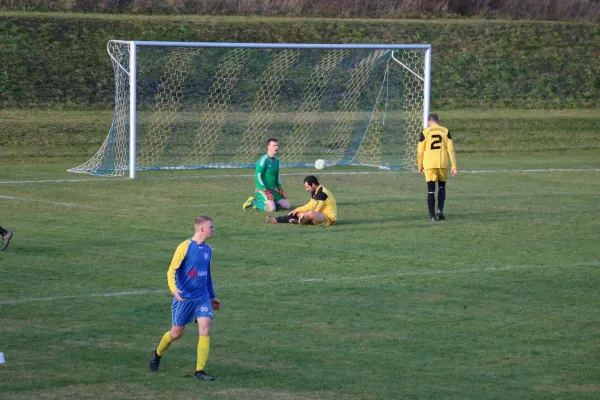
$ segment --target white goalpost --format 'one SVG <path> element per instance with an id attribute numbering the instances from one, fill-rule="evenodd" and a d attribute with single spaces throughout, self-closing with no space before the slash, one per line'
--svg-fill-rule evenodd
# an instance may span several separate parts
<path id="1" fill-rule="evenodd" d="M 280 162 L 283 167 L 313 166 L 315 159 L 324 159 L 328 166 L 349 164 L 389 168 L 415 169 L 418 135 L 428 122 L 430 94 L 431 44 L 348 44 L 299 44 L 164 42 L 110 40 L 107 45 L 115 75 L 115 111 L 111 128 L 102 146 L 89 161 L 69 172 L 134 177 L 141 170 L 254 167 L 256 160 L 265 152 L 266 140 L 274 136 L 280 143 Z"/>

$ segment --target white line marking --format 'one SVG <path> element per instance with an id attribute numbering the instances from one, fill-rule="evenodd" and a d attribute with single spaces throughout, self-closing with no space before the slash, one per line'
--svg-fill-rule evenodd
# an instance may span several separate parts
<path id="1" fill-rule="evenodd" d="M 83 182 L 102 181 L 106 181 L 115 180 L 115 178 L 99 178 L 95 179 L 69 179 L 47 180 L 33 180 L 11 181 L 0 181 L 0 184 L 19 184 L 40 183 L 58 183 L 69 182 L 67 183 L 74 182 Z"/>
<path id="2" fill-rule="evenodd" d="M 49 183 L 70 183 L 104 181 L 122 182 L 130 180 L 129 178 L 119 177 L 113 177 L 109 178 L 81 179 L 40 180 L 16 181 L 0 181 L 0 185 L 9 184 Z M 173 176 L 156 176 L 151 179 L 158 180 L 171 180 L 178 179 L 182 180 L 187 179 L 200 179 L 211 178 L 215 179 L 222 178 L 251 178 L 255 176 L 252 174 L 221 174 L 219 175 L 195 175 Z M 389 172 L 373 171 L 341 171 L 339 172 L 319 172 L 319 175 L 364 175 L 390 173 Z M 306 176 L 309 172 L 300 172 L 298 173 L 283 173 L 282 176 Z M 413 173 L 413 171 L 392 171 L 396 173 Z"/>
<path id="3" fill-rule="evenodd" d="M 373 279 L 385 279 L 403 277 L 411 277 L 462 274 L 490 272 L 499 272 L 519 269 L 534 268 L 589 267 L 588 266 L 596 267 L 600 265 L 600 261 L 565 265 L 519 265 L 495 267 L 477 268 L 450 270 L 428 270 L 375 275 L 350 276 L 348 277 L 339 276 L 335 277 L 293 279 L 282 281 L 262 281 L 247 283 L 231 283 L 225 282 L 217 286 L 223 288 L 248 287 L 265 286 L 280 287 L 281 285 L 303 283 L 307 284 L 314 283 L 323 283 L 366 280 Z M 59 296 L 51 297 L 33 297 L 11 300 L 0 300 L 0 306 L 13 305 L 22 303 L 65 300 L 87 298 L 103 298 L 150 294 L 168 293 L 168 289 L 151 289 L 147 290 L 138 290 L 108 293 L 76 295 Z"/>
<path id="4" fill-rule="evenodd" d="M 459 170 L 459 173 L 539 173 L 562 172 L 600 172 L 600 168 L 550 168 L 548 169 L 513 169 L 491 170 Z M 42 183 L 71 183 L 86 182 L 109 181 L 126 181 L 130 178 L 113 177 L 109 178 L 81 179 L 36 180 L 8 181 L 0 181 L 0 185 Z M 230 178 L 246 178 L 253 177 L 253 174 L 222 174 L 220 175 L 191 175 L 179 176 L 153 177 L 154 180 L 189 179 L 207 179 Z M 361 175 L 384 174 L 416 174 L 416 171 L 398 170 L 400 171 L 351 171 L 329 172 L 316 172 L 320 175 Z M 308 171 L 307 172 L 291 173 L 283 173 L 282 176 L 304 176 L 314 172 Z"/>
<path id="5" fill-rule="evenodd" d="M 4 199 L 21 201 L 30 202 L 35 202 L 55 205 L 71 207 L 76 207 L 90 209 L 94 210 L 98 210 L 101 208 L 80 204 L 64 202 L 55 202 L 47 200 L 36 199 L 26 198 L 22 198 L 11 196 L 0 196 L 0 199 Z"/>
<path id="6" fill-rule="evenodd" d="M 54 301 L 59 300 L 64 300 L 85 298 L 106 297 L 115 297 L 132 295 L 153 294 L 167 292 L 169 292 L 163 289 L 161 290 L 155 289 L 153 290 L 127 291 L 122 292 L 110 293 L 99 294 L 77 295 L 58 296 L 52 297 L 34 297 L 12 300 L 8 300 L 0 301 L 0 306 L 5 305 L 12 305 L 21 303 L 32 302 Z"/>
<path id="7" fill-rule="evenodd" d="M 459 170 L 459 173 L 523 173 L 546 172 L 600 172 L 600 168 L 564 168 L 566 169 L 558 168 L 554 168 L 550 169 L 531 169 L 511 170 L 507 169 L 501 170 Z"/>
<path id="8" fill-rule="evenodd" d="M 157 208 L 164 209 L 175 209 L 199 207 L 236 206 L 234 205 L 239 205 L 237 202 L 225 203 L 197 204 L 188 204 L 180 206 L 167 206 L 145 207 L 139 207 L 121 208 L 119 209 L 111 207 L 99 207 L 82 204 L 63 202 L 55 202 L 47 200 L 26 198 L 22 198 L 11 196 L 0 196 L 0 199 L 4 199 L 29 202 L 34 202 L 61 206 L 81 208 L 98 211 L 101 210 L 111 210 L 117 212 L 142 211 L 149 210 L 153 210 Z"/>

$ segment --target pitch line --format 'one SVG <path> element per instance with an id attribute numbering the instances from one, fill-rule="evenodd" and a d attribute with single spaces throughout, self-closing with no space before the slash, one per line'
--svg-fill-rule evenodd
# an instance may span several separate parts
<path id="1" fill-rule="evenodd" d="M 410 277 L 463 274 L 508 271 L 512 270 L 532 268 L 548 268 L 565 267 L 566 265 L 513 265 L 511 266 L 477 268 L 450 270 L 431 270 L 404 272 L 399 273 L 366 275 L 350 277 L 338 276 L 333 277 L 292 279 L 283 281 L 262 281 L 250 283 L 224 283 L 217 286 L 225 288 L 268 286 L 280 287 L 291 283 L 298 284 L 312 284 L 336 282 L 358 281 L 384 279 Z M 0 300 L 0 307 L 33 302 L 40 302 L 66 300 L 89 298 L 104 298 L 139 295 L 168 293 L 167 289 L 148 289 L 107 293 L 57 296 L 51 297 L 32 297 L 10 300 Z M 567 265 L 571 267 L 600 266 L 600 261 Z"/>
<path id="2" fill-rule="evenodd" d="M 54 205 L 72 207 L 76 207 L 94 210 L 98 210 L 101 208 L 80 204 L 64 202 L 55 202 L 47 200 L 35 199 L 27 198 L 23 198 L 12 196 L 0 196 L 0 199 L 5 199 L 10 200 L 30 202 L 35 202 Z"/>
<path id="3" fill-rule="evenodd" d="M 0 306 L 7 305 L 13 305 L 22 303 L 51 301 L 64 300 L 87 298 L 108 297 L 116 297 L 134 295 L 151 294 L 162 293 L 166 291 L 164 290 L 153 289 L 155 290 L 149 290 L 129 291 L 110 293 L 97 294 L 77 295 L 72 295 L 49 297 L 32 297 L 12 300 L 8 300 L 0 301 Z"/>
<path id="4" fill-rule="evenodd" d="M 86 182 L 101 181 L 105 181 L 116 180 L 113 178 L 97 178 L 95 179 L 67 179 L 45 180 L 32 180 L 10 181 L 0 181 L 0 184 L 20 184 L 41 183 L 57 183 Z"/>
<path id="5" fill-rule="evenodd" d="M 530 169 L 512 170 L 508 169 L 500 170 L 459 170 L 459 173 L 513 173 L 522 173 L 551 172 L 600 172 L 600 168 L 552 168 L 548 169 Z"/>
<path id="6" fill-rule="evenodd" d="M 112 177 L 110 178 L 80 179 L 37 180 L 5 181 L 0 181 L 0 185 L 20 184 L 43 183 L 73 183 L 86 182 L 109 181 L 123 181 L 127 182 L 130 178 L 120 177 Z M 169 180 L 202 179 L 235 178 L 253 178 L 255 174 L 223 174 L 219 175 L 197 175 L 169 176 L 161 177 L 157 176 L 151 179 L 158 180 Z M 381 174 L 390 173 L 390 171 L 340 171 L 338 172 L 319 172 L 319 175 L 360 175 Z M 301 173 L 282 173 L 281 176 L 306 176 L 307 172 L 303 172 Z M 413 173 L 413 171 L 392 171 L 395 173 Z"/>
<path id="7" fill-rule="evenodd" d="M 459 170 L 459 174 L 464 173 L 470 174 L 491 173 L 541 173 L 564 172 L 600 172 L 600 168 L 550 168 L 546 169 L 512 169 L 490 170 Z M 32 180 L 8 181 L 0 181 L 0 185 L 22 184 L 43 183 L 74 183 L 87 182 L 110 181 L 126 181 L 130 178 L 114 177 L 109 178 L 79 179 Z M 321 175 L 364 175 L 387 174 L 416 174 L 416 171 L 398 170 L 393 171 L 356 171 L 322 172 L 314 172 L 282 173 L 281 176 L 305 176 L 309 173 Z M 159 177 L 151 178 L 155 180 L 169 180 L 178 179 L 182 180 L 189 179 L 207 179 L 230 178 L 253 178 L 254 174 L 222 174 L 220 175 L 194 175 Z"/>
<path id="8" fill-rule="evenodd" d="M 67 202 L 55 202 L 47 200 L 27 198 L 23 198 L 12 196 L 0 196 L 0 199 L 13 200 L 17 201 L 32 202 L 55 205 L 60 206 L 80 208 L 91 210 L 109 210 L 121 212 L 136 211 L 141 211 L 154 209 L 157 207 L 136 207 L 116 209 L 112 207 L 99 207 Z M 229 206 L 240 205 L 237 203 L 222 203 L 200 204 L 191 204 L 183 206 L 160 206 L 160 209 L 173 209 L 195 207 L 206 207 Z"/>
<path id="9" fill-rule="evenodd" d="M 92 210 L 111 210 L 120 212 L 137 211 L 143 211 L 158 208 L 156 207 L 136 207 L 116 209 L 112 207 L 99 207 L 82 204 L 63 202 L 55 202 L 48 200 L 27 198 L 23 198 L 12 196 L 0 196 L 0 199 L 15 200 L 15 201 L 34 202 L 69 207 L 82 208 Z M 173 209 L 191 207 L 213 207 L 225 205 L 227 206 L 238 205 L 238 203 L 232 203 L 222 203 L 200 204 L 191 204 L 183 206 L 160 206 L 160 209 Z"/>

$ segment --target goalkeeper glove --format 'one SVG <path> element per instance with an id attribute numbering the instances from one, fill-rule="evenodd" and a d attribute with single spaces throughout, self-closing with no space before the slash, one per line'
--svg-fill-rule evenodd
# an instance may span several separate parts
<path id="1" fill-rule="evenodd" d="M 274 201 L 273 190 L 271 190 L 267 189 L 263 191 L 263 192 L 267 200 L 272 201 Z"/>
<path id="2" fill-rule="evenodd" d="M 278 188 L 278 193 L 285 199 L 287 199 L 286 193 L 285 192 L 282 188 Z"/>

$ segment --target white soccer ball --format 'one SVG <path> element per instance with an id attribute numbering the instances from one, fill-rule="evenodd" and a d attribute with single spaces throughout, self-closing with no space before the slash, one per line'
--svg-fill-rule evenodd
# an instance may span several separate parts
<path id="1" fill-rule="evenodd" d="M 321 170 L 325 168 L 326 164 L 325 160 L 321 159 L 317 159 L 319 160 L 316 160 L 314 165 L 317 170 Z"/>

